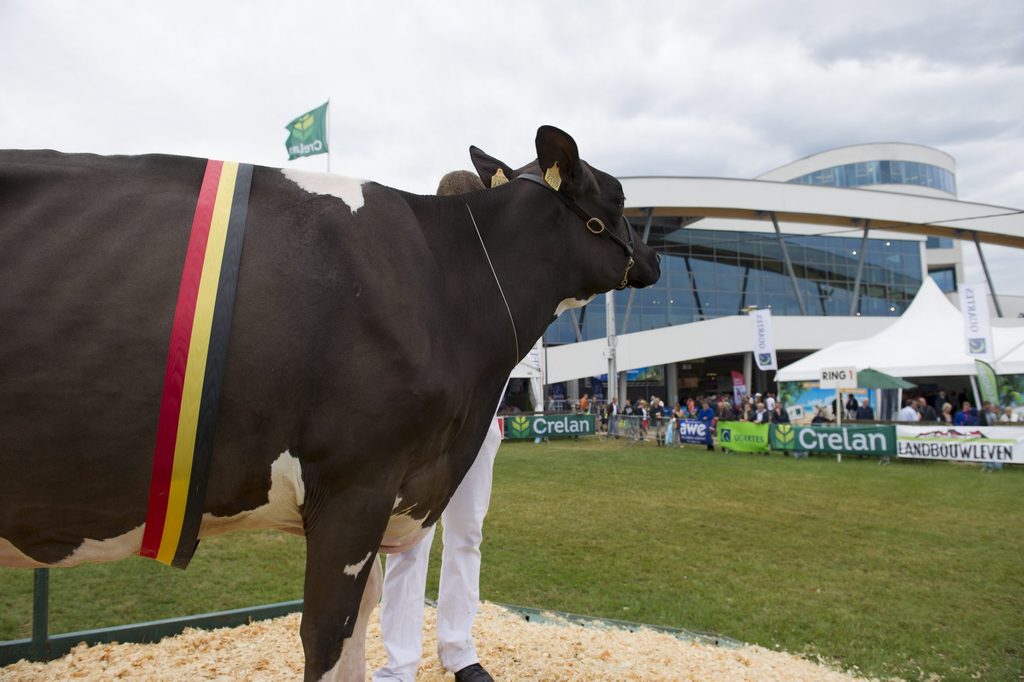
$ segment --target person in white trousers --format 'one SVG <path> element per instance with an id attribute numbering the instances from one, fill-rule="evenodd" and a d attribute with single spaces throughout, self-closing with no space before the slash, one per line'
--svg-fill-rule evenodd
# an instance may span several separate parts
<path id="1" fill-rule="evenodd" d="M 491 490 L 493 463 L 502 437 L 498 422 L 494 420 L 475 461 L 441 516 L 443 549 L 437 612 L 437 636 L 439 657 L 443 667 L 455 673 L 457 682 L 487 682 L 493 679 L 480 664 L 471 633 L 479 601 L 480 548 L 483 521 L 488 509 Z M 387 557 L 381 609 L 381 626 L 388 662 L 374 673 L 373 681 L 396 680 L 414 682 L 422 651 L 424 600 L 429 559 L 435 526 L 419 543 L 407 551 Z"/>
<path id="2" fill-rule="evenodd" d="M 492 682 L 492 678 L 480 664 L 471 633 L 479 601 L 480 548 L 483 522 L 490 502 L 493 463 L 502 438 L 498 422 L 494 419 L 474 462 L 441 515 L 443 549 L 437 612 L 437 637 L 439 658 L 444 667 L 455 674 L 457 682 Z M 424 602 L 429 559 L 435 525 L 419 543 L 405 552 L 388 556 L 381 605 L 381 628 L 388 661 L 372 675 L 375 682 L 393 681 L 414 682 L 422 651 Z M 485 188 L 478 175 L 467 171 L 453 171 L 441 179 L 437 195 L 455 195 Z"/>

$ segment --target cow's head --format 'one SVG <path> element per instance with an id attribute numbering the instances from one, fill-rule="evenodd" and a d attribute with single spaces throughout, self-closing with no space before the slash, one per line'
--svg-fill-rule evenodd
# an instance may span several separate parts
<path id="1" fill-rule="evenodd" d="M 586 269 L 574 294 L 578 299 L 588 299 L 595 294 L 614 288 L 651 286 L 660 278 L 659 258 L 656 253 L 643 242 L 623 215 L 625 197 L 621 185 L 617 179 L 580 159 L 576 143 L 570 135 L 552 126 L 543 126 L 538 129 L 536 140 L 537 160 L 517 170 L 474 147 L 470 148 L 472 161 L 485 186 L 493 188 L 510 181 L 531 182 L 546 189 L 552 195 L 547 200 L 563 204 L 564 220 L 559 221 L 558 229 L 567 231 L 563 242 L 566 248 L 579 250 L 586 255 Z"/>

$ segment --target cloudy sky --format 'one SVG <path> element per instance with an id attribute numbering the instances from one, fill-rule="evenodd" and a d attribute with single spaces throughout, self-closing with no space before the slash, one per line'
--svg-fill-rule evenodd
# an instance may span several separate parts
<path id="1" fill-rule="evenodd" d="M 535 127 L 548 122 L 573 133 L 585 159 L 618 175 L 666 174 L 749 178 L 819 150 L 863 142 L 900 141 L 935 146 L 956 157 L 960 198 L 1016 208 L 1024 208 L 1024 3 L 1019 0 L 860 0 L 854 3 L 780 1 L 546 2 L 283 2 L 184 0 L 162 3 L 101 0 L 0 0 L 0 147 L 119 153 L 163 152 L 324 169 L 324 156 L 287 162 L 285 123 L 330 98 L 332 171 L 419 192 L 431 192 L 444 171 L 469 167 L 467 148 L 472 143 L 516 166 L 531 159 Z M 998 293 L 1024 294 L 1023 251 L 985 246 Z M 968 280 L 981 278 L 973 247 L 964 249 Z"/>

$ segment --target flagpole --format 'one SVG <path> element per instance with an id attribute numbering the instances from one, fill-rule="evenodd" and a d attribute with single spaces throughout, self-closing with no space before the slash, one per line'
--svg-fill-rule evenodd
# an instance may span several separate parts
<path id="1" fill-rule="evenodd" d="M 328 147 L 326 157 L 327 155 L 327 170 L 326 172 L 330 173 L 330 156 L 331 152 L 330 150 L 331 146 L 330 135 L 330 99 L 328 99 L 327 104 L 326 130 L 327 146 Z"/>

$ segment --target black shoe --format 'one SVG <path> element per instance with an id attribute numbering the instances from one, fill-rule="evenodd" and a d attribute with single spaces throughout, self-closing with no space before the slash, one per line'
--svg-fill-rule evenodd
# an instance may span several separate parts
<path id="1" fill-rule="evenodd" d="M 478 662 L 461 669 L 455 673 L 455 678 L 456 682 L 494 682 L 491 676 Z"/>

